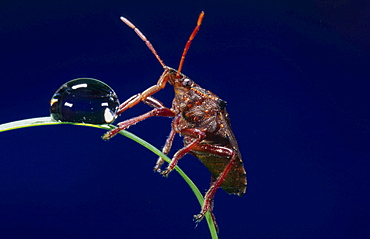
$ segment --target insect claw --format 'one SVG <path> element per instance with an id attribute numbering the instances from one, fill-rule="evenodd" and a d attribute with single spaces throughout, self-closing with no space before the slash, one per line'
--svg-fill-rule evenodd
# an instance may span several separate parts
<path id="1" fill-rule="evenodd" d="M 159 172 L 161 173 L 163 177 L 168 177 L 168 176 L 170 172 L 169 170 L 164 170 L 166 171 Z"/>
<path id="2" fill-rule="evenodd" d="M 193 221 L 195 221 L 195 225 L 194 229 L 196 229 L 198 227 L 199 223 L 200 222 L 194 219 L 196 218 L 193 218 Z M 194 217 L 196 216 L 195 214 Z"/>
<path id="3" fill-rule="evenodd" d="M 197 223 L 198 223 L 203 219 L 204 215 L 200 213 L 201 214 L 197 214 L 193 216 L 193 220 Z"/>
<path id="4" fill-rule="evenodd" d="M 158 167 L 156 165 L 153 169 L 153 171 L 160 173 L 161 173 L 162 170 Z"/>
<path id="5" fill-rule="evenodd" d="M 109 132 L 105 133 L 102 137 L 103 140 L 108 141 L 110 139 L 109 134 Z"/>
<path id="6" fill-rule="evenodd" d="M 118 127 L 116 128 L 115 128 L 109 131 L 102 136 L 102 139 L 106 141 L 110 139 L 119 133 L 119 132 L 124 129 L 122 129 Z"/>
<path id="7" fill-rule="evenodd" d="M 204 217 L 206 215 L 202 213 L 198 213 L 200 214 L 197 214 L 193 216 L 193 220 L 195 221 L 196 225 L 195 227 L 197 227 L 197 226 Z M 212 219 L 213 222 L 217 233 L 219 233 L 219 228 L 216 222 L 214 214 L 211 212 L 210 211 Z"/>

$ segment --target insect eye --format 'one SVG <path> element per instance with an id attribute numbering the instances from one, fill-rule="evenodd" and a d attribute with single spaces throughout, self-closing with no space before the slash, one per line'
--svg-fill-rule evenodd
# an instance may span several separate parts
<path id="1" fill-rule="evenodd" d="M 192 84 L 193 83 L 192 80 L 188 79 L 190 78 L 185 78 L 184 80 L 183 78 L 182 85 L 185 87 L 190 87 Z"/>

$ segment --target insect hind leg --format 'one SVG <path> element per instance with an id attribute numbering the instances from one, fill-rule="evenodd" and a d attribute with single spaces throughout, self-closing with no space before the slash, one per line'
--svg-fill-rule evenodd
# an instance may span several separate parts
<path id="1" fill-rule="evenodd" d="M 211 185 L 204 197 L 204 201 L 200 213 L 196 215 L 194 215 L 194 218 L 196 222 L 200 222 L 204 217 L 207 211 L 209 211 L 212 215 L 213 204 L 213 200 L 216 192 L 223 182 L 234 164 L 236 160 L 236 152 L 233 150 L 229 148 L 224 147 L 215 145 L 199 145 L 198 147 L 193 150 L 205 151 L 209 153 L 212 153 L 216 155 L 223 156 L 229 156 L 230 160 L 224 169 L 217 178 Z M 215 226 L 217 227 L 216 223 Z"/>
<path id="2" fill-rule="evenodd" d="M 214 225 L 217 232 L 217 233 L 219 232 L 219 228 L 217 223 L 216 220 L 215 216 L 213 212 L 214 204 L 214 197 L 210 200 L 209 201 L 210 204 L 209 209 L 210 207 L 209 211 Z M 196 228 L 199 223 L 201 221 L 196 218 L 196 215 L 194 215 L 194 220 L 196 224 Z M 215 183 L 216 179 L 215 177 L 211 176 L 211 185 L 213 185 Z"/>

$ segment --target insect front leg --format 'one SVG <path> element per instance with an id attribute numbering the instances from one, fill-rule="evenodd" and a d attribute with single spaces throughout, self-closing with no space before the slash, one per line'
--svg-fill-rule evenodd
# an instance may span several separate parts
<path id="1" fill-rule="evenodd" d="M 172 109 L 168 108 L 167 108 L 158 100 L 152 97 L 148 97 L 144 100 L 144 103 L 156 108 L 146 113 L 141 115 L 124 121 L 117 124 L 118 127 L 104 134 L 102 138 L 105 140 L 107 140 L 111 138 L 117 134 L 121 131 L 139 122 L 151 117 L 156 116 L 173 117 L 177 114 Z"/>
<path id="2" fill-rule="evenodd" d="M 167 108 L 162 102 L 155 98 L 151 96 L 147 97 L 147 98 L 143 100 L 143 104 L 144 103 L 154 108 Z"/>
<path id="3" fill-rule="evenodd" d="M 164 88 L 168 80 L 169 68 L 165 68 L 165 70 L 162 74 L 160 78 L 158 79 L 157 84 L 152 86 L 145 90 L 141 93 L 139 93 L 131 97 L 119 106 L 119 108 L 117 112 L 117 116 L 121 114 L 129 108 L 130 108 L 136 105 L 140 102 L 145 100 L 150 96 L 154 94 L 160 90 Z"/>
<path id="4" fill-rule="evenodd" d="M 203 131 L 195 128 L 187 128 L 180 131 L 181 136 L 182 135 L 187 135 L 195 138 L 193 141 L 181 149 L 176 152 L 166 170 L 160 173 L 164 176 L 167 177 L 168 175 L 174 168 L 177 164 L 179 159 L 181 158 L 199 144 L 199 142 L 205 138 L 207 134 Z"/>

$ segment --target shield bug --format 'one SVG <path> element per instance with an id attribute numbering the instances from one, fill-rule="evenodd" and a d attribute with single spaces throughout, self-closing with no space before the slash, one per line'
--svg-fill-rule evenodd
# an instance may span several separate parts
<path id="1" fill-rule="evenodd" d="M 162 74 L 156 84 L 133 96 L 120 105 L 117 115 L 121 114 L 126 110 L 142 102 L 154 108 L 154 109 L 141 115 L 124 121 L 117 124 L 118 127 L 106 133 L 102 138 L 106 140 L 110 139 L 120 131 L 125 129 L 141 121 L 154 116 L 172 117 L 173 119 L 170 133 L 162 150 L 163 154 L 168 154 L 171 148 L 175 135 L 178 134 L 183 137 L 184 147 L 177 151 L 172 158 L 171 162 L 163 172 L 160 168 L 165 161 L 160 157 L 153 169 L 166 177 L 174 168 L 180 159 L 188 153 L 193 155 L 199 159 L 208 169 L 212 176 L 211 185 L 205 195 L 203 204 L 200 213 L 194 216 L 197 223 L 202 219 L 207 211 L 211 212 L 212 218 L 213 201 L 216 191 L 220 187 L 228 193 L 242 196 L 246 191 L 247 180 L 246 179 L 246 174 L 237 142 L 230 125 L 230 121 L 229 116 L 226 110 L 226 102 L 211 92 L 202 88 L 187 76 L 182 73 L 182 69 L 185 57 L 190 46 L 201 25 L 205 12 L 201 12 L 198 18 L 197 23 L 186 44 L 182 54 L 178 69 L 176 70 L 165 65 L 151 44 L 138 28 L 125 18 L 121 16 L 121 20 L 134 30 L 137 34 L 147 45 L 164 69 Z M 163 103 L 151 96 L 165 87 L 167 82 L 173 86 L 175 94 L 171 108 L 165 107 Z"/>

